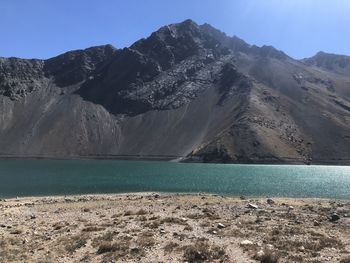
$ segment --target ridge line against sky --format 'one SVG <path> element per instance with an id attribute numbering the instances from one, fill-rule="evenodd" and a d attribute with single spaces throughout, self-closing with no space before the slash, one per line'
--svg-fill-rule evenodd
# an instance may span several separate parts
<path id="1" fill-rule="evenodd" d="M 319 51 L 337 54 L 350 55 L 350 1 L 344 0 L 239 0 L 130 0 L 126 1 L 116 0 L 62 0 L 58 1 L 36 0 L 1 0 L 0 4 L 1 18 L 0 29 L 2 36 L 0 43 L 0 57 L 13 57 L 46 59 L 71 50 L 82 49 L 93 46 L 108 44 L 121 48 L 129 46 L 136 41 L 148 36 L 162 26 L 191 19 L 199 24 L 208 23 L 230 36 L 235 35 L 252 45 L 271 45 L 292 57 L 299 59 L 312 56 Z"/>

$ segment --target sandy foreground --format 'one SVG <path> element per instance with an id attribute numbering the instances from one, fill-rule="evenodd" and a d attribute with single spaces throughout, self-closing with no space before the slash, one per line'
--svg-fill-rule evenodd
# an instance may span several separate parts
<path id="1" fill-rule="evenodd" d="M 0 262 L 245 262 L 350 262 L 350 201 L 319 200 L 321 199 L 238 198 L 201 194 L 195 195 L 144 193 L 133 194 L 72 196 L 64 197 L 40 197 L 0 200 Z"/>

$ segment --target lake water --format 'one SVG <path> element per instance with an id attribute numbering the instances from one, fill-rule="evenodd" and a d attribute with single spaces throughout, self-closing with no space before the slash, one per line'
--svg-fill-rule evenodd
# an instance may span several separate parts
<path id="1" fill-rule="evenodd" d="M 97 160 L 0 160 L 0 197 L 5 198 L 20 196 L 58 195 L 103 193 L 117 193 L 150 191 L 187 193 L 200 192 L 214 193 L 224 195 L 241 196 L 273 196 L 296 197 L 314 197 L 327 198 L 350 199 L 350 166 L 304 166 L 282 165 L 248 165 L 226 164 L 187 164 L 167 162 L 145 161 Z"/>

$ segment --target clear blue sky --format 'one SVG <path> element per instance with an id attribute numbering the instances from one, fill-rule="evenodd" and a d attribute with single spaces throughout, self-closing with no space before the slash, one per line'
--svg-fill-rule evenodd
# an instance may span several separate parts
<path id="1" fill-rule="evenodd" d="M 145 37 L 163 25 L 182 21 L 189 18 L 200 24 L 207 22 L 231 36 L 236 35 L 251 44 L 262 45 L 272 45 L 295 58 L 309 57 L 321 50 L 327 52 L 350 55 L 350 1 L 346 0 L 0 0 L 0 56 L 6 57 L 13 56 L 27 58 L 48 58 L 73 49 L 79 49 L 109 43 L 119 48 L 128 46 L 140 38 Z"/>

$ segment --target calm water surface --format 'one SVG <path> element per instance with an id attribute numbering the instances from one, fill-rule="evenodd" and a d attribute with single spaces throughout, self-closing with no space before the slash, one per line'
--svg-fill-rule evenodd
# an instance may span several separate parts
<path id="1" fill-rule="evenodd" d="M 306 197 L 317 197 L 350 199 L 350 166 L 303 166 L 281 165 L 247 165 L 225 164 L 186 164 L 167 162 L 143 161 L 97 160 L 0 160 L 0 197 L 52 195 L 84 194 L 95 193 L 115 193 L 153 191 L 166 192 L 205 192 L 226 195 Z"/>

